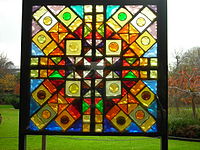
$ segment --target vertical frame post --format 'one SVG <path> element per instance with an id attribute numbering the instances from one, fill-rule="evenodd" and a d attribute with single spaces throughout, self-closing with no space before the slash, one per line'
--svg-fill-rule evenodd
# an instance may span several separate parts
<path id="1" fill-rule="evenodd" d="M 159 95 L 161 108 L 161 128 L 160 126 L 161 134 L 161 145 L 160 149 L 163 150 L 168 150 L 168 74 L 167 49 L 167 0 L 163 0 L 158 2 L 159 16 L 159 24 L 158 33 L 161 35 L 159 40 L 160 44 L 160 46 L 159 48 L 161 52 L 159 58 L 161 58 L 159 67 L 160 73 L 159 81 L 160 85 L 158 85 L 158 88 L 160 91 Z"/>

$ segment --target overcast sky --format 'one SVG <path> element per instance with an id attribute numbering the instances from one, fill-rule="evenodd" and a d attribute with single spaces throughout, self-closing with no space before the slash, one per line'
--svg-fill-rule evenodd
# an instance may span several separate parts
<path id="1" fill-rule="evenodd" d="M 199 16 L 200 12 L 199 5 L 200 7 L 200 0 L 190 0 L 188 5 L 188 1 L 184 0 L 168 0 L 168 43 L 169 61 L 172 62 L 172 58 L 173 56 L 174 50 L 186 50 L 196 46 L 200 46 L 200 36 L 199 38 L 200 32 L 199 28 L 200 26 L 200 20 Z M 0 7 L 1 5 L 0 14 L 0 52 L 4 52 L 10 60 L 14 62 L 16 66 L 20 66 L 21 35 L 21 20 L 22 0 L 0 0 Z"/>

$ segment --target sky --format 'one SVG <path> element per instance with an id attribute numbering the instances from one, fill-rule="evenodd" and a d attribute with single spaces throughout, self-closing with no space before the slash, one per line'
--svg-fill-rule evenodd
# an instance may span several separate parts
<path id="1" fill-rule="evenodd" d="M 173 63 L 174 59 L 174 51 L 185 51 L 193 47 L 200 46 L 200 36 L 199 38 L 200 32 L 199 28 L 200 26 L 200 21 L 199 17 L 200 11 L 199 7 L 200 5 L 200 0 L 190 0 L 188 5 L 188 1 L 184 0 L 168 0 L 168 57 L 169 63 Z M 21 44 L 21 27 L 22 5 L 22 0 L 0 0 L 0 7 L 1 5 L 0 14 L 0 53 L 2 52 L 8 56 L 9 60 L 13 61 L 16 66 L 20 66 Z"/>

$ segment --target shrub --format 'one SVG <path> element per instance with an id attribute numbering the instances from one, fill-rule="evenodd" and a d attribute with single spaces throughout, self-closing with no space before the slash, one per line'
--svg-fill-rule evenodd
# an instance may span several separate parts
<path id="1" fill-rule="evenodd" d="M 169 128 L 169 135 L 174 136 L 180 137 L 195 138 L 200 138 L 200 118 L 196 119 L 193 118 L 190 110 L 188 110 L 183 112 L 182 112 L 178 114 L 177 113 L 173 113 L 169 114 L 168 126 Z"/>
<path id="2" fill-rule="evenodd" d="M 12 106 L 16 109 L 19 109 L 19 96 L 18 95 L 10 94 L 6 94 L 2 95 L 1 99 L 0 104 L 7 104 L 14 105 Z"/>

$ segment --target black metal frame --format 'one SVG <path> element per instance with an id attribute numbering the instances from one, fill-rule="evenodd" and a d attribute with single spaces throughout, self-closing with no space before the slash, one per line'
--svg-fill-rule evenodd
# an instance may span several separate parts
<path id="1" fill-rule="evenodd" d="M 83 1 L 79 0 L 77 1 L 69 1 L 70 5 L 76 4 L 76 5 L 80 4 L 85 5 L 83 4 L 96 5 L 107 5 L 111 4 L 115 5 L 132 4 L 153 5 L 157 5 L 158 9 L 158 20 L 157 18 L 158 26 L 158 37 L 157 41 L 158 45 L 158 59 L 159 63 L 158 68 L 158 98 L 159 96 L 158 103 L 159 111 L 161 116 L 161 120 L 157 123 L 160 125 L 158 133 L 142 133 L 134 134 L 134 136 L 161 136 L 161 150 L 168 150 L 167 133 L 167 110 L 168 106 L 167 97 L 167 0 L 150 0 L 146 1 L 140 0 L 131 0 L 121 1 L 123 0 L 117 1 L 113 0 L 105 1 L 97 1 L 91 0 Z M 40 132 L 35 132 L 26 130 L 28 120 L 29 112 L 27 111 L 30 108 L 28 100 L 30 96 L 29 88 L 30 84 L 30 54 L 29 50 L 31 49 L 31 36 L 32 6 L 35 5 L 63 4 L 69 3 L 67 1 L 59 0 L 24 0 L 23 3 L 22 29 L 22 42 L 21 65 L 21 78 L 20 105 L 20 109 L 19 132 L 19 149 L 22 150 L 26 149 L 26 135 L 51 135 L 60 134 L 71 135 L 71 133 L 51 132 L 44 131 Z M 116 134 L 110 133 L 73 133 L 73 135 L 104 135 L 102 136 L 122 135 L 121 133 Z M 123 137 L 124 136 L 130 136 L 130 134 L 123 133 Z"/>

